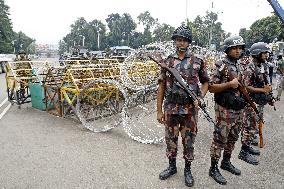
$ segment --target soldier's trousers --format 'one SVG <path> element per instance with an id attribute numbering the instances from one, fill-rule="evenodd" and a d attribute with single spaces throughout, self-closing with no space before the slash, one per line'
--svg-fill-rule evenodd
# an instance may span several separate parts
<path id="1" fill-rule="evenodd" d="M 255 133 L 256 133 L 258 129 L 257 116 L 253 109 L 249 106 L 246 106 L 243 112 L 244 114 L 244 121 L 242 125 L 241 132 L 241 142 L 244 146 L 245 145 L 249 146 L 253 138 Z"/>
<path id="2" fill-rule="evenodd" d="M 241 127 L 243 119 L 243 110 L 238 111 L 227 109 L 215 103 L 215 107 L 216 125 L 214 129 L 213 135 L 213 139 L 210 150 L 210 157 L 218 161 L 221 156 L 221 152 L 224 148 L 224 153 L 229 154 L 231 154 L 234 148 L 235 144 L 238 139 L 239 134 Z"/>
<path id="3" fill-rule="evenodd" d="M 177 156 L 178 146 L 178 140 L 179 132 L 181 133 L 183 148 L 183 155 L 184 159 L 190 161 L 194 160 L 194 145 L 195 139 L 197 132 L 197 118 L 198 118 L 196 109 L 187 114 L 180 115 L 178 114 L 166 114 L 165 117 L 165 138 L 167 147 L 166 152 L 167 157 L 170 158 L 174 158 Z"/>
<path id="4" fill-rule="evenodd" d="M 284 87 L 284 79 L 282 75 L 278 75 L 276 76 L 277 82 L 277 96 L 280 100 L 281 94 L 282 96 L 282 91 Z"/>
<path id="5" fill-rule="evenodd" d="M 264 105 L 257 105 L 257 108 L 259 112 L 261 119 L 264 120 Z M 255 134 L 258 134 L 259 132 L 258 126 L 257 125 Z M 259 122 L 260 121 L 258 116 L 255 118 L 257 118 L 257 122 Z"/>

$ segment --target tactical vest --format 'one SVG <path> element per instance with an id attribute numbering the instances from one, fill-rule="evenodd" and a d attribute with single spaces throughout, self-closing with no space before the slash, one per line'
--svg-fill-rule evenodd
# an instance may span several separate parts
<path id="1" fill-rule="evenodd" d="M 228 109 L 230 109 L 238 111 L 244 108 L 246 105 L 247 104 L 242 95 L 237 96 L 236 94 L 236 90 L 231 88 L 229 89 L 228 89 L 219 93 L 214 93 L 214 99 L 217 104 Z M 226 79 L 228 82 L 227 76 L 225 75 L 221 75 L 221 80 L 223 81 Z M 240 71 L 236 65 L 236 72 L 239 73 Z M 223 64 L 228 64 L 227 62 L 223 61 Z"/>
<path id="2" fill-rule="evenodd" d="M 193 102 L 191 98 L 185 91 L 185 90 L 180 87 L 178 83 L 173 76 L 170 75 L 168 78 L 170 83 L 170 88 L 168 88 L 166 89 L 165 98 L 167 102 L 177 104 L 183 105 L 184 104 L 192 104 Z M 188 69 L 185 69 L 184 67 L 186 63 L 187 65 L 188 58 L 183 59 L 180 63 L 175 66 L 174 65 L 174 59 L 172 56 L 169 60 L 169 67 L 174 68 L 178 70 L 181 76 L 187 84 L 189 84 L 188 82 L 193 75 L 193 63 L 198 63 L 193 61 L 195 61 L 195 59 L 193 55 L 190 58 L 190 64 L 188 64 Z M 197 87 L 197 91 L 195 91 L 198 97 L 201 93 L 199 87 Z M 180 90 L 184 92 L 180 93 Z"/>
<path id="3" fill-rule="evenodd" d="M 255 71 L 252 76 L 253 86 L 257 88 L 263 88 L 265 83 L 268 83 L 268 78 L 267 80 L 268 74 L 265 70 L 268 69 L 264 66 L 263 65 L 264 73 L 261 73 L 261 68 L 257 67 L 255 70 Z M 269 95 L 265 95 L 265 93 L 251 93 L 250 95 L 254 102 L 260 105 L 265 105 L 273 100 L 271 96 Z"/>

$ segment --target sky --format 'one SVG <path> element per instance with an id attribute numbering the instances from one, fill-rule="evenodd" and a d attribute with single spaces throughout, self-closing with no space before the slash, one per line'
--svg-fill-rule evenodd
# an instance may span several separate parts
<path id="1" fill-rule="evenodd" d="M 118 13 L 121 15 L 128 12 L 134 20 L 137 21 L 137 16 L 148 10 L 153 18 L 157 18 L 159 23 L 166 23 L 177 28 L 187 18 L 192 22 L 197 15 L 205 16 L 207 10 L 217 12 L 219 17 L 218 21 L 220 21 L 224 30 L 233 34 L 237 34 L 240 28 L 249 28 L 252 23 L 256 20 L 271 15 L 272 8 L 266 0 L 78 0 L 4 0 L 5 4 L 10 7 L 10 18 L 15 32 L 21 31 L 30 37 L 36 40 L 36 43 L 43 44 L 58 44 L 59 41 L 70 32 L 70 25 L 74 23 L 79 17 L 84 17 L 88 23 L 95 19 L 100 20 L 106 24 L 105 19 L 112 13 Z M 279 0 L 279 3 L 284 7 L 284 0 Z"/>

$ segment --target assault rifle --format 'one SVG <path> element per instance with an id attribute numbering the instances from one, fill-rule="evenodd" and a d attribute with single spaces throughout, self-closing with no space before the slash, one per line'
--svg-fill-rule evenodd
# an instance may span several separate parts
<path id="1" fill-rule="evenodd" d="M 275 111 L 276 111 L 275 103 L 276 101 L 275 96 L 274 98 L 273 93 L 271 90 L 268 94 L 269 98 L 270 96 L 270 101 L 267 103 L 272 106 L 273 106 Z M 264 82 L 265 85 L 269 84 L 269 82 L 266 74 L 264 73 L 266 72 L 261 73 L 263 74 Z"/>
<path id="2" fill-rule="evenodd" d="M 238 77 L 239 84 L 237 88 L 242 95 L 245 100 L 252 108 L 257 115 L 259 119 L 258 124 L 259 132 L 260 144 L 260 148 L 263 148 L 263 142 L 262 129 L 264 125 L 264 123 L 263 119 L 254 102 L 247 91 L 245 86 L 242 83 Z M 231 81 L 236 78 L 231 74 L 227 74 L 229 73 L 227 64 L 226 63 L 222 65 L 225 65 L 223 69 L 219 71 L 221 71 L 221 74 L 224 70 L 225 71 L 225 75 L 229 81 Z"/>
<path id="3" fill-rule="evenodd" d="M 171 68 L 166 65 L 165 63 L 161 62 L 160 62 L 154 58 L 150 55 L 147 56 L 156 63 L 162 68 L 163 68 L 169 72 L 176 80 L 181 87 L 183 88 L 193 101 L 198 101 L 198 105 L 200 108 L 206 119 L 210 122 L 214 124 L 215 127 L 216 125 L 216 124 L 212 118 L 210 116 L 206 109 L 206 105 L 203 99 L 199 99 L 197 95 L 195 93 L 193 89 L 188 85 L 186 83 L 182 77 L 179 73 L 175 68 Z"/>

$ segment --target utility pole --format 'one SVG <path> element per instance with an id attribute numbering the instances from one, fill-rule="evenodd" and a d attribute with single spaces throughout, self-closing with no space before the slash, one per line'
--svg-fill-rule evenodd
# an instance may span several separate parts
<path id="1" fill-rule="evenodd" d="M 186 23 L 188 20 L 188 0 L 186 0 Z"/>
<path id="2" fill-rule="evenodd" d="M 98 33 L 102 30 L 99 28 L 99 24 L 98 23 L 94 26 L 96 26 L 97 32 L 97 41 L 98 51 L 100 48 L 100 33 Z"/>
<path id="3" fill-rule="evenodd" d="M 13 51 L 14 55 L 16 50 L 15 49 L 15 41 L 16 41 L 18 40 L 14 40 L 12 41 L 13 47 Z"/>
<path id="4" fill-rule="evenodd" d="M 98 29 L 97 32 L 97 39 L 98 51 L 100 47 L 100 42 L 99 35 L 100 37 L 99 31 Z"/>
<path id="5" fill-rule="evenodd" d="M 212 19 L 209 33 L 209 41 L 208 44 L 209 42 L 208 47 L 210 49 L 212 41 L 212 37 L 213 25 L 213 21 Z M 213 12 L 214 5 L 212 0 L 211 13 Z"/>
<path id="6" fill-rule="evenodd" d="M 84 48 L 85 36 L 81 35 L 80 35 L 83 39 L 82 41 L 82 45 Z"/>

